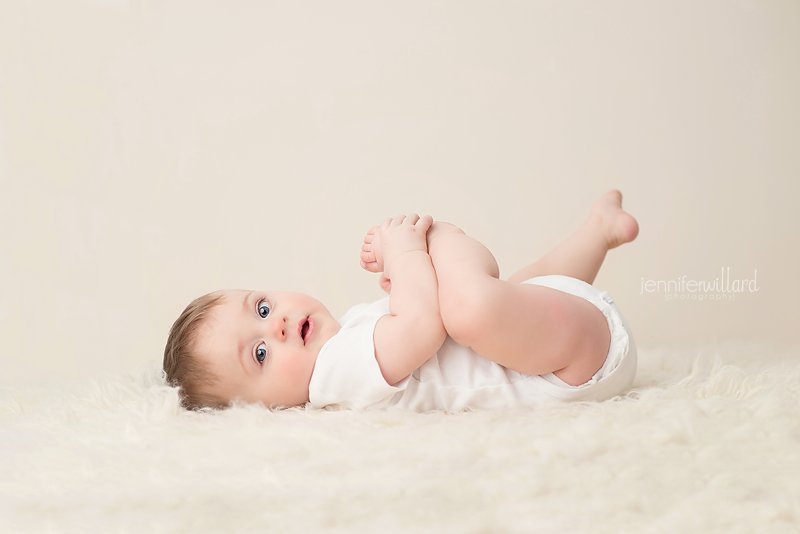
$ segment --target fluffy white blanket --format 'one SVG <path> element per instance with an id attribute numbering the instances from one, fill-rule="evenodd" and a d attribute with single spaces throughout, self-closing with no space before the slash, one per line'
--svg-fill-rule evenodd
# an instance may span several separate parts
<path id="1" fill-rule="evenodd" d="M 729 345 L 691 350 L 640 350 L 639 374 L 629 395 L 601 403 L 553 404 L 530 410 L 419 414 L 394 411 L 371 412 L 291 410 L 273 412 L 257 406 L 245 406 L 218 413 L 190 413 L 180 410 L 175 390 L 166 387 L 156 366 L 128 376 L 57 389 L 6 388 L 0 391 L 0 532 L 294 532 L 567 533 L 571 532 L 764 533 L 800 531 L 800 351 L 755 345 Z"/>

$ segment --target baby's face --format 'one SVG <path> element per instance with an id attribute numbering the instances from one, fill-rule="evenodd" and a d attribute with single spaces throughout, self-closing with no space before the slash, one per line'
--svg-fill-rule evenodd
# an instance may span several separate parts
<path id="1" fill-rule="evenodd" d="M 221 292 L 224 296 L 220 304 L 213 309 L 198 333 L 194 348 L 199 356 L 219 379 L 218 383 L 204 388 L 209 392 L 229 401 L 237 399 L 247 402 L 263 401 L 265 405 L 297 406 L 308 401 L 309 384 L 320 348 L 340 329 L 339 323 L 319 301 L 303 293 L 230 290 Z"/>

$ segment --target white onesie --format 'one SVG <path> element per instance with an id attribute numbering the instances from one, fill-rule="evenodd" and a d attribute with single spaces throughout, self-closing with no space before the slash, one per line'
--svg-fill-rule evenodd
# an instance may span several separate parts
<path id="1" fill-rule="evenodd" d="M 466 408 L 483 409 L 530 406 L 546 402 L 572 400 L 604 400 L 623 393 L 631 386 L 636 370 L 636 348 L 628 325 L 609 295 L 580 280 L 558 275 L 536 277 L 524 282 L 549 287 L 581 297 L 593 303 L 606 317 L 611 334 L 610 348 L 604 366 L 587 382 L 578 386 L 568 385 L 551 373 L 544 375 L 524 375 L 483 358 L 469 348 L 457 344 L 449 335 L 438 352 L 408 377 L 394 385 L 386 384 L 375 357 L 373 334 L 378 319 L 389 312 L 389 296 L 374 303 L 354 306 L 341 319 L 342 328 L 320 350 L 310 383 L 309 400 L 313 407 L 333 405 L 356 409 L 393 407 L 420 412 L 434 410 L 458 411 Z"/>

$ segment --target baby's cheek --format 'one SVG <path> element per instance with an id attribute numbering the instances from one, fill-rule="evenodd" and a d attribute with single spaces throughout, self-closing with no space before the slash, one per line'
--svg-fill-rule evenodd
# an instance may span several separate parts
<path id="1" fill-rule="evenodd" d="M 308 363 L 302 358 L 298 356 L 283 361 L 283 374 L 287 380 L 296 383 L 302 383 L 306 384 L 310 378 L 311 371 L 313 367 L 309 367 Z"/>

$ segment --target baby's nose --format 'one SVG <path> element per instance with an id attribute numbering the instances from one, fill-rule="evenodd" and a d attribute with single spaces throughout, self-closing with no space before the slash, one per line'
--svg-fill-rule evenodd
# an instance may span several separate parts
<path id="1" fill-rule="evenodd" d="M 277 339 L 281 340 L 285 339 L 286 335 L 286 318 L 276 318 L 273 322 L 274 335 L 275 335 Z"/>

